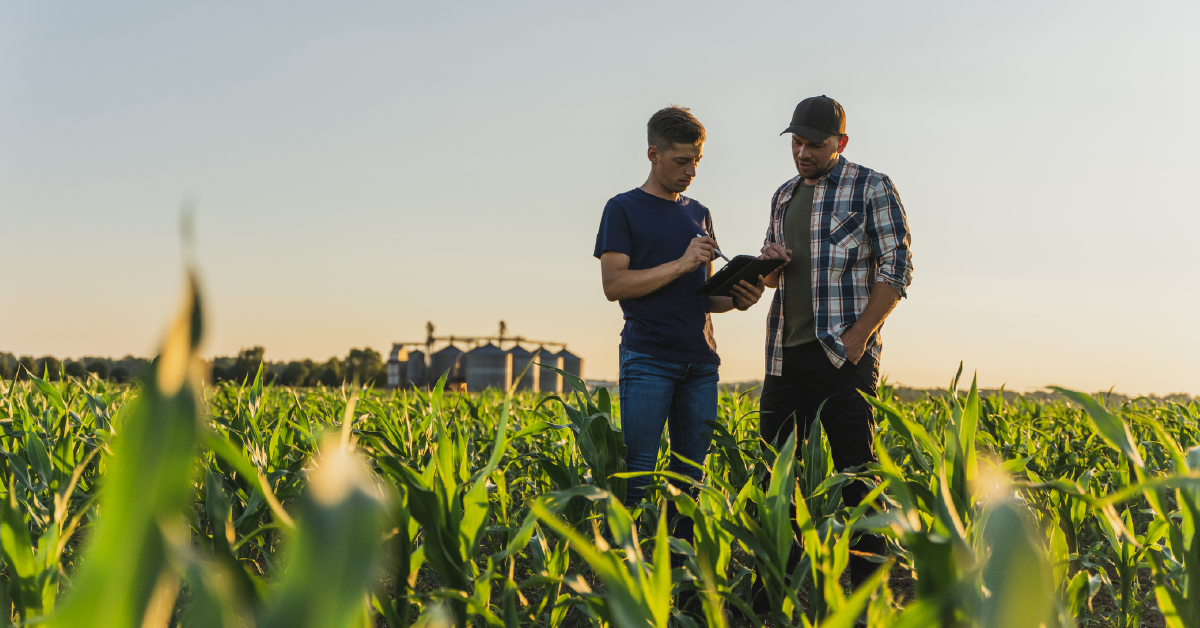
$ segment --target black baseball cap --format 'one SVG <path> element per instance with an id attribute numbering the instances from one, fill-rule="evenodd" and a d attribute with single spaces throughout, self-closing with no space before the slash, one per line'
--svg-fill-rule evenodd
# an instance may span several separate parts
<path id="1" fill-rule="evenodd" d="M 822 142 L 831 135 L 845 135 L 846 118 L 844 110 L 838 102 L 831 98 L 822 95 L 817 97 L 810 97 L 800 102 L 796 107 L 790 125 L 780 134 L 795 133 L 813 142 Z"/>

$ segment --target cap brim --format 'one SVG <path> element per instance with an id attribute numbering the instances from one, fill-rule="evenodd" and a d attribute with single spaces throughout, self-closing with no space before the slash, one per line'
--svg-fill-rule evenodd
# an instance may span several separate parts
<path id="1" fill-rule="evenodd" d="M 824 132 L 807 126 L 797 125 L 789 125 L 780 135 L 791 133 L 799 135 L 813 142 L 822 142 L 834 133 Z"/>

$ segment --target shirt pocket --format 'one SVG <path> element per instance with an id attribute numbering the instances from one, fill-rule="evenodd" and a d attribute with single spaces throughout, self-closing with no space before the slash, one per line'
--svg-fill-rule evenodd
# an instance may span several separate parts
<path id="1" fill-rule="evenodd" d="M 850 211 L 843 213 L 835 214 L 832 218 L 829 239 L 831 244 L 841 249 L 849 249 L 858 247 L 862 243 L 865 230 L 864 211 Z"/>

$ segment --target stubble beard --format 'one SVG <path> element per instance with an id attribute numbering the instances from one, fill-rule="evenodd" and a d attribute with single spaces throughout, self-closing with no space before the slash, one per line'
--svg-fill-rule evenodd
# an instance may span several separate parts
<path id="1" fill-rule="evenodd" d="M 805 173 L 803 167 L 798 159 L 794 160 L 798 173 L 806 179 L 818 179 L 832 171 L 836 164 L 841 153 L 833 153 L 828 163 L 821 167 L 811 176 Z"/>

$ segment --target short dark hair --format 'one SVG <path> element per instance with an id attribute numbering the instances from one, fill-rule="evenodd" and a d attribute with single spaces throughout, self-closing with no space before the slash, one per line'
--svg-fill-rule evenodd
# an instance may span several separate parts
<path id="1" fill-rule="evenodd" d="M 705 128 L 690 112 L 688 108 L 672 104 L 665 108 L 661 109 L 651 116 L 647 124 L 648 145 L 657 147 L 662 151 L 668 150 L 676 144 L 694 145 L 704 141 L 706 136 Z"/>

